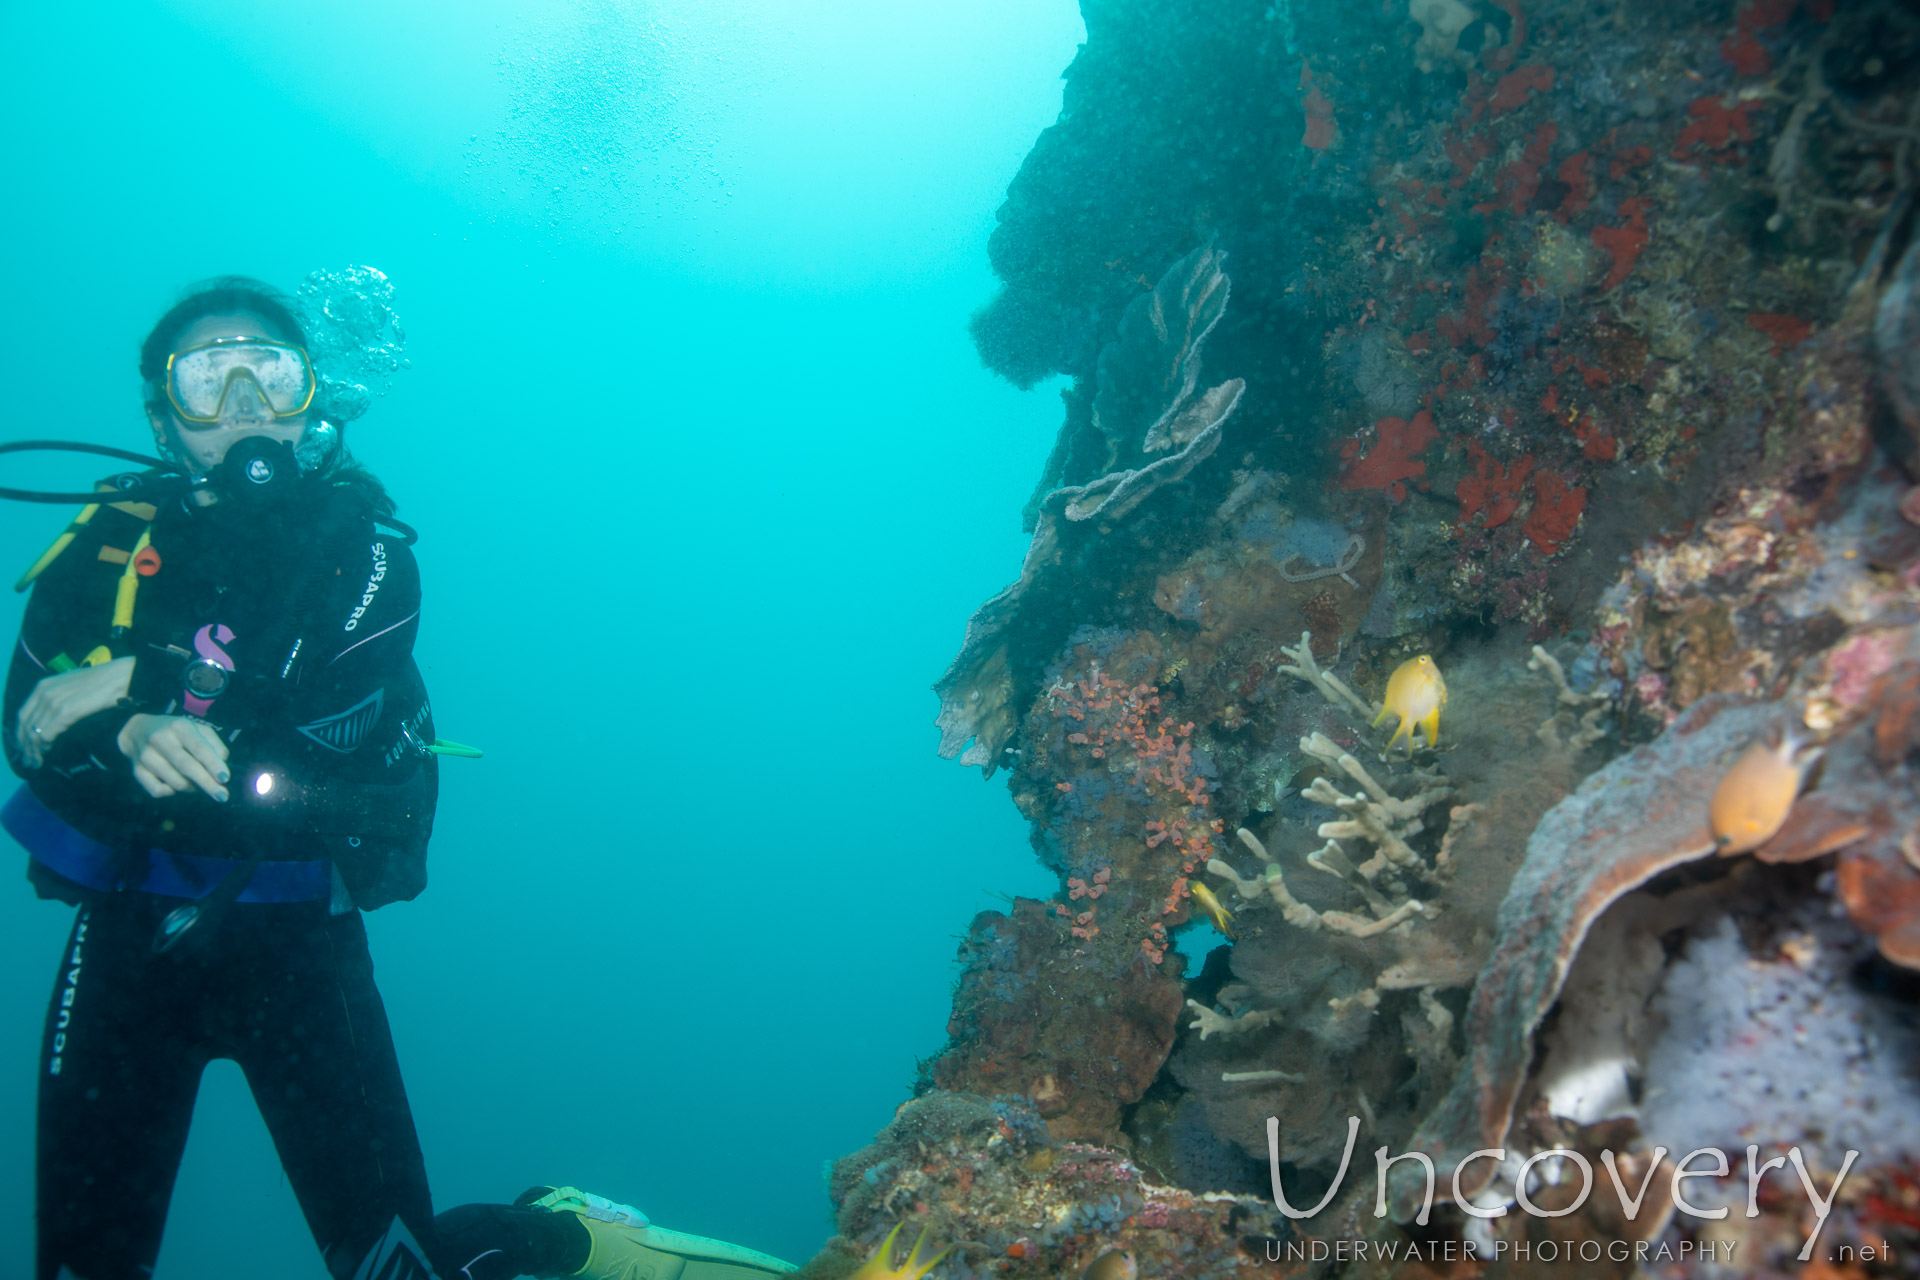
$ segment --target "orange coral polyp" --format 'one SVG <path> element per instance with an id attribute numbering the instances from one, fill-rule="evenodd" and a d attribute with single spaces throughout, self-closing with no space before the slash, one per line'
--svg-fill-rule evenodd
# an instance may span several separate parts
<path id="1" fill-rule="evenodd" d="M 1169 944 L 1163 923 L 1151 917 L 1180 913 L 1189 891 L 1188 877 L 1215 853 L 1211 836 L 1224 828 L 1219 820 L 1208 818 L 1211 783 L 1197 771 L 1189 739 L 1197 724 L 1160 715 L 1161 703 L 1157 687 L 1147 684 L 1127 685 L 1096 667 L 1084 678 L 1058 683 L 1049 692 L 1054 717 L 1070 716 L 1086 727 L 1067 736 L 1067 743 L 1088 748 L 1090 758 L 1113 760 L 1107 767 L 1128 773 L 1150 803 L 1179 806 L 1141 824 L 1142 840 L 1149 850 L 1170 842 L 1180 855 L 1180 868 L 1155 914 L 1149 906 L 1147 936 L 1141 940 L 1141 951 L 1153 965 L 1163 961 Z M 1099 889 L 1076 877 L 1068 883 L 1071 899 L 1098 897 L 1112 873 L 1103 867 Z M 1071 922 L 1074 937 L 1089 940 L 1099 932 L 1090 917 Z"/>

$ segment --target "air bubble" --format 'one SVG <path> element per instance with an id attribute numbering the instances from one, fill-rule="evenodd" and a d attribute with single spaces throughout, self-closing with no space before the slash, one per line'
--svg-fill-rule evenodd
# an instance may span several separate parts
<path id="1" fill-rule="evenodd" d="M 364 415 L 377 397 L 388 393 L 394 373 L 408 366 L 403 354 L 406 336 L 392 304 L 393 284 L 385 274 L 370 266 L 350 266 L 340 270 L 316 270 L 308 275 L 297 291 L 315 370 L 321 385 L 319 400 L 323 417 L 340 424 Z"/>

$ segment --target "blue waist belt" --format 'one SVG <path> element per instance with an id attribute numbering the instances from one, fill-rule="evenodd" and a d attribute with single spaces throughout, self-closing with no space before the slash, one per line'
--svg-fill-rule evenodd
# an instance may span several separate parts
<path id="1" fill-rule="evenodd" d="M 84 835 L 49 810 L 23 784 L 0 810 L 0 825 L 24 847 L 35 861 L 82 887 L 104 892 L 116 889 L 115 868 L 121 857 L 115 850 Z M 135 887 L 145 893 L 190 899 L 204 896 L 236 866 L 234 860 L 148 849 L 144 877 Z M 300 861 L 262 861 L 237 899 L 242 902 L 287 903 L 330 898 L 333 878 L 329 859 Z M 134 859 L 133 874 L 139 874 L 139 859 Z"/>

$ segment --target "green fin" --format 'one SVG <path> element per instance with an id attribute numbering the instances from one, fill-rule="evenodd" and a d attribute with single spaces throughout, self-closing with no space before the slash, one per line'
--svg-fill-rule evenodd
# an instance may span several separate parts
<path id="1" fill-rule="evenodd" d="M 684 1260 L 685 1277 L 700 1277 L 705 1280 L 752 1280 L 756 1277 L 784 1275 L 798 1269 L 793 1264 L 747 1247 L 654 1226 L 631 1232 L 630 1239 L 643 1247 Z"/>
<path id="2" fill-rule="evenodd" d="M 448 755 L 462 758 L 479 759 L 485 755 L 481 749 L 438 738 L 437 738 L 428 750 L 435 755 Z"/>

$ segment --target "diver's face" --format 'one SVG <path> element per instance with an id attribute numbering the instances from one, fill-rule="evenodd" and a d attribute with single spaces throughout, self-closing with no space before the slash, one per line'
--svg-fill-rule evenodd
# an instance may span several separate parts
<path id="1" fill-rule="evenodd" d="M 221 417 L 214 423 L 187 422 L 169 405 L 164 413 L 148 412 L 157 443 L 164 449 L 171 448 L 198 474 L 205 474 L 220 462 L 234 443 L 249 436 L 263 436 L 296 446 L 306 429 L 311 409 L 295 416 L 276 418 L 252 381 L 237 378 L 221 409 Z M 283 342 L 295 339 L 279 333 L 262 317 L 245 312 L 208 315 L 188 326 L 173 343 L 176 352 L 221 338 L 251 337 Z"/>

